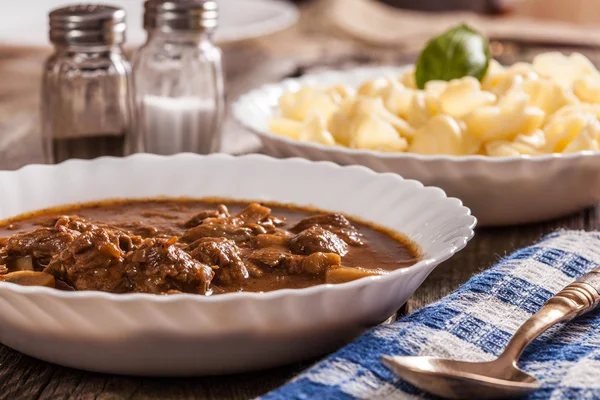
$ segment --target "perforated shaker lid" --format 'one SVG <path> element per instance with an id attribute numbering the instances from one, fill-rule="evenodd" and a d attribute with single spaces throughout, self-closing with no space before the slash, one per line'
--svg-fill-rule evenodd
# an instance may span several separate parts
<path id="1" fill-rule="evenodd" d="M 144 28 L 148 30 L 157 29 L 167 31 L 212 32 L 218 27 L 218 5 L 216 1 L 212 0 L 147 0 L 145 3 Z"/>
<path id="2" fill-rule="evenodd" d="M 97 4 L 75 4 L 54 10 L 49 15 L 50 30 L 49 33 L 50 41 L 55 44 L 95 45 L 106 44 L 117 44 L 125 42 L 126 26 L 126 14 L 124 10 L 113 6 Z"/>

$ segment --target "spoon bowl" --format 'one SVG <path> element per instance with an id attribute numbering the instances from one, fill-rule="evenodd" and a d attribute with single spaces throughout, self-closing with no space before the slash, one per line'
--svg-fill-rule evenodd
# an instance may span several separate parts
<path id="1" fill-rule="evenodd" d="M 503 353 L 495 360 L 487 362 L 468 362 L 421 356 L 382 356 L 382 362 L 397 375 L 422 390 L 443 397 L 457 399 L 477 399 L 481 398 L 492 399 L 521 397 L 539 388 L 541 384 L 536 378 L 517 368 L 516 364 L 526 346 L 542 333 L 555 324 L 568 321 L 596 308 L 600 302 L 600 268 L 596 268 L 569 285 L 547 301 L 545 305 L 519 328 L 507 345 Z"/>
<path id="2" fill-rule="evenodd" d="M 383 362 L 388 368 L 408 382 L 425 391 L 442 397 L 458 399 L 471 398 L 484 398 L 488 399 L 503 398 L 516 398 L 521 397 L 539 388 L 541 383 L 534 377 L 522 371 L 512 364 L 494 361 L 490 362 L 468 362 L 428 357 L 396 356 L 398 357 L 383 356 Z"/>

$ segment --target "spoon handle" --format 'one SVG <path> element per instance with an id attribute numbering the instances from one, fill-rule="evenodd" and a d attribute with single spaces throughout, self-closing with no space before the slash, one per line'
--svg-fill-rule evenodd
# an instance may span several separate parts
<path id="1" fill-rule="evenodd" d="M 596 308 L 600 301 L 600 268 L 597 268 L 567 286 L 554 296 L 548 300 L 544 306 L 521 326 L 509 342 L 505 350 L 500 358 L 516 362 L 527 345 L 542 333 L 552 326 L 560 322 L 568 321 L 587 312 Z"/>

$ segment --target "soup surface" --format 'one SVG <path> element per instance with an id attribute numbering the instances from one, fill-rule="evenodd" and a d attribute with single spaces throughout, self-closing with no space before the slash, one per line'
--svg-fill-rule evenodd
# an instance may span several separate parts
<path id="1" fill-rule="evenodd" d="M 157 200 L 125 200 L 86 204 L 43 211 L 14 218 L 0 226 L 0 279 L 24 285 L 43 285 L 65 290 L 97 290 L 115 293 L 139 292 L 156 294 L 191 293 L 206 295 L 242 291 L 260 292 L 288 288 L 301 288 L 326 283 L 340 283 L 411 266 L 419 260 L 419 252 L 416 246 L 399 234 L 337 214 L 312 209 L 266 203 L 247 203 L 219 200 Z"/>

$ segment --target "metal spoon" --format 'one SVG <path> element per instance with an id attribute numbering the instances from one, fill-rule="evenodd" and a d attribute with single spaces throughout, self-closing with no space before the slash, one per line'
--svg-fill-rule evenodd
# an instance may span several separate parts
<path id="1" fill-rule="evenodd" d="M 516 398 L 538 389 L 541 385 L 538 379 L 519 369 L 516 364 L 524 349 L 538 336 L 552 326 L 560 322 L 568 321 L 595 308 L 600 301 L 600 267 L 572 283 L 550 299 L 543 307 L 520 327 L 509 342 L 505 350 L 496 360 L 488 362 L 468 362 L 421 356 L 383 356 L 383 363 L 396 374 L 413 385 L 427 392 L 443 397 L 457 399 L 467 398 L 471 399 L 478 398 L 494 399 L 501 398 Z"/>

